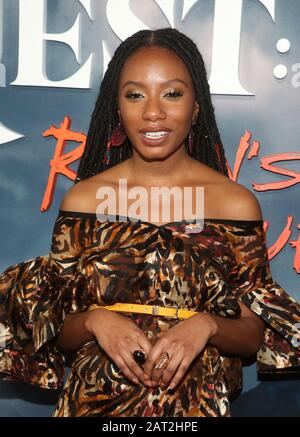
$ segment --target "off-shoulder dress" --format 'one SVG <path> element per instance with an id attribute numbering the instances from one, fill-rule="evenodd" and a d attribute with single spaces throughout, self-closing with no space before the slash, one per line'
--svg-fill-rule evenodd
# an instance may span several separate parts
<path id="1" fill-rule="evenodd" d="M 284 372 L 300 372 L 300 305 L 272 279 L 266 245 L 266 237 L 262 220 L 236 220 L 205 218 L 202 226 L 196 222 L 179 221 L 159 225 L 126 217 L 108 215 L 104 221 L 92 213 L 60 210 L 54 225 L 50 253 L 8 267 L 0 276 L 0 374 L 5 380 L 20 379 L 47 389 L 62 389 L 53 416 L 150 416 L 154 417 L 211 416 L 230 416 L 230 400 L 242 387 L 242 362 L 240 357 L 225 356 L 209 343 L 193 362 L 179 385 L 173 391 L 136 385 L 124 377 L 95 340 L 85 343 L 73 356 L 70 373 L 64 381 L 64 373 L 66 356 L 55 347 L 55 340 L 62 326 L 66 314 L 86 311 L 91 304 L 110 305 L 119 302 L 134 303 L 191 309 L 230 318 L 240 317 L 240 301 L 265 321 L 264 341 L 257 355 L 257 371 L 261 373 Z M 151 315 L 130 313 L 123 316 L 131 318 L 146 334 L 152 343 L 179 320 Z M 34 353 L 27 353 L 25 347 L 32 344 Z"/>

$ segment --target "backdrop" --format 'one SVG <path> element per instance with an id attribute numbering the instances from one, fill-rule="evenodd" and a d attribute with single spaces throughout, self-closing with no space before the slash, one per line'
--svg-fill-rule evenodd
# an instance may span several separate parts
<path id="1" fill-rule="evenodd" d="M 294 0 L 145 0 L 0 0 L 0 216 L 1 248 L 0 271 L 15 263 L 49 252 L 53 227 L 60 203 L 65 192 L 72 186 L 90 119 L 103 75 L 116 47 L 129 35 L 144 28 L 174 27 L 185 33 L 195 41 L 205 60 L 218 124 L 231 172 L 231 177 L 254 192 L 261 204 L 266 228 L 272 277 L 299 302 L 300 296 L 300 255 L 299 160 L 300 63 L 299 30 L 300 1 Z M 232 412 L 234 416 L 293 416 L 300 415 L 300 380 L 257 381 L 255 364 L 244 368 L 245 384 L 241 397 L 233 403 Z M 58 394 L 43 391 L 21 383 L 0 383 L 0 416 L 50 416 Z"/>

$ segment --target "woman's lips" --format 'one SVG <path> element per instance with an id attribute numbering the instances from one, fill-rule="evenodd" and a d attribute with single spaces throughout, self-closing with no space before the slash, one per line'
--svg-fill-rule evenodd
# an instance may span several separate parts
<path id="1" fill-rule="evenodd" d="M 145 134 L 141 132 L 141 135 L 143 143 L 151 146 L 160 145 L 166 141 L 167 141 L 168 138 L 171 132 L 170 131 L 166 131 L 165 134 L 159 137 L 155 138 L 146 137 L 146 135 Z"/>

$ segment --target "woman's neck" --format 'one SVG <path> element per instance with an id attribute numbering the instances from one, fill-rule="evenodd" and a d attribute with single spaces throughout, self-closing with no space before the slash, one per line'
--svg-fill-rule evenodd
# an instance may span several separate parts
<path id="1" fill-rule="evenodd" d="M 143 181 L 143 186 L 169 186 L 178 183 L 187 177 L 191 170 L 191 165 L 193 164 L 194 160 L 187 155 L 180 158 L 173 156 L 165 160 L 147 162 L 138 156 L 134 155 L 127 160 L 128 170 L 129 174 L 137 181 Z"/>

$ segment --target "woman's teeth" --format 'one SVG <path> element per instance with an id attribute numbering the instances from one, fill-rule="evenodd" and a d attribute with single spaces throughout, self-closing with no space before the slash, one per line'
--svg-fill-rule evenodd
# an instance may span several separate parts
<path id="1" fill-rule="evenodd" d="M 148 138 L 158 138 L 164 136 L 168 134 L 168 132 L 164 131 L 161 131 L 157 132 L 148 132 L 143 134 Z"/>

